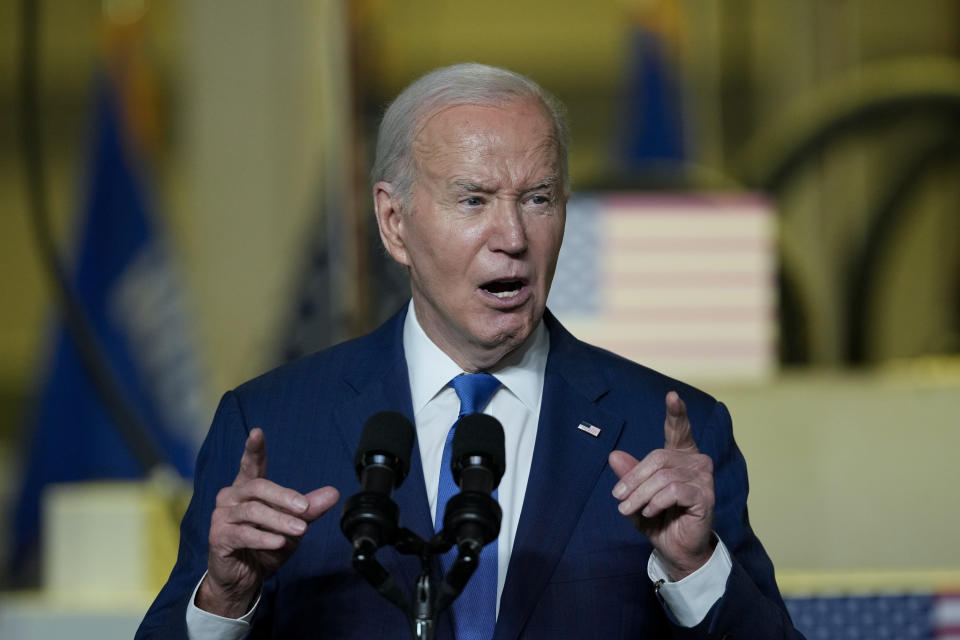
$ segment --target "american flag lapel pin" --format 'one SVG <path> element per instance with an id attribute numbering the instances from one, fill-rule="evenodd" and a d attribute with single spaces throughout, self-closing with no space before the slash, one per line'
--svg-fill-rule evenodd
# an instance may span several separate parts
<path id="1" fill-rule="evenodd" d="M 600 428 L 587 422 L 582 422 L 577 426 L 578 430 L 582 431 L 594 437 L 598 437 L 601 432 Z"/>

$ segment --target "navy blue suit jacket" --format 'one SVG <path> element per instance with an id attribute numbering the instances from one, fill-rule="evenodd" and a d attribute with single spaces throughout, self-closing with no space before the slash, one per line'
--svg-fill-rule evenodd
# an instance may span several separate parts
<path id="1" fill-rule="evenodd" d="M 575 339 L 547 312 L 550 346 L 534 457 L 501 601 L 495 640 L 526 638 L 800 638 L 793 629 L 774 581 L 772 564 L 749 526 L 746 504 L 748 486 L 745 463 L 733 439 L 727 408 L 699 390 Z M 194 496 L 182 523 L 179 557 L 170 577 L 144 619 L 136 638 L 186 638 L 185 611 L 190 594 L 206 569 L 208 530 L 217 492 L 234 480 L 249 429 L 260 426 L 266 434 L 269 479 L 305 493 L 324 485 L 337 486 L 343 499 L 361 489 L 351 464 L 364 422 L 375 412 L 389 409 L 413 416 L 402 338 L 403 310 L 375 332 L 308 357 L 254 379 L 224 396 L 198 458 Z M 685 400 L 697 445 L 715 461 L 715 529 L 735 559 L 725 594 L 700 626 L 687 630 L 672 625 L 645 572 L 651 546 L 617 510 L 611 491 L 617 479 L 607 463 L 607 455 L 618 447 L 640 458 L 663 445 L 664 397 L 673 388 Z M 339 530 L 339 507 L 312 523 L 295 555 L 266 581 L 250 638 L 410 638 L 405 617 L 352 570 L 350 545 Z M 393 496 L 400 508 L 401 524 L 427 538 L 433 533 L 418 449 L 415 445 L 409 476 Z M 382 563 L 407 590 L 419 572 L 419 561 L 387 547 L 377 553 Z M 442 615 L 438 638 L 453 639 L 448 616 Z M 576 429 L 584 421 L 601 428 L 598 438 Z"/>

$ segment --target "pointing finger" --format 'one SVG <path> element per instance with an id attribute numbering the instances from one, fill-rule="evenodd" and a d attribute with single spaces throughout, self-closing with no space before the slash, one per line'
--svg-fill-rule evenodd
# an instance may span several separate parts
<path id="1" fill-rule="evenodd" d="M 266 448 L 264 432 L 258 428 L 254 428 L 250 432 L 246 441 L 244 451 L 240 463 L 240 468 L 233 485 L 243 484 L 257 478 L 266 477 Z"/>
<path id="2" fill-rule="evenodd" d="M 666 396 L 666 416 L 664 425 L 665 441 L 665 449 L 697 452 L 698 450 L 692 436 L 690 423 L 687 416 L 685 404 L 675 391 L 670 391 Z"/>

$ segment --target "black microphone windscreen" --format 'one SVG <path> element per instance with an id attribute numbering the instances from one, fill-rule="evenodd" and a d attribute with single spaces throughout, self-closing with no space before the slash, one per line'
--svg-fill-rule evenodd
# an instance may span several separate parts
<path id="1" fill-rule="evenodd" d="M 415 430 L 408 418 L 398 412 L 390 411 L 383 411 L 370 416 L 365 425 L 356 452 L 354 464 L 358 470 L 362 467 L 364 457 L 370 454 L 382 454 L 395 457 L 399 461 L 401 477 L 406 477 L 409 470 L 411 454 L 415 436 Z"/>
<path id="2" fill-rule="evenodd" d="M 497 419 L 485 414 L 469 414 L 460 419 L 455 429 L 452 450 L 451 462 L 455 464 L 465 456 L 476 455 L 481 455 L 489 457 L 498 483 L 505 470 L 505 456 L 504 433 L 501 423 Z"/>

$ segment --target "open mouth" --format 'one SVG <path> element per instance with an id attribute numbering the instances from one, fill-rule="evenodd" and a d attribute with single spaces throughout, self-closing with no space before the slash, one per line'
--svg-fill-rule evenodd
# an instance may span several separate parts
<path id="1" fill-rule="evenodd" d="M 525 285 L 525 281 L 518 279 L 505 279 L 503 280 L 497 280 L 486 283 L 480 286 L 483 290 L 501 299 L 511 298 L 517 296 Z"/>

